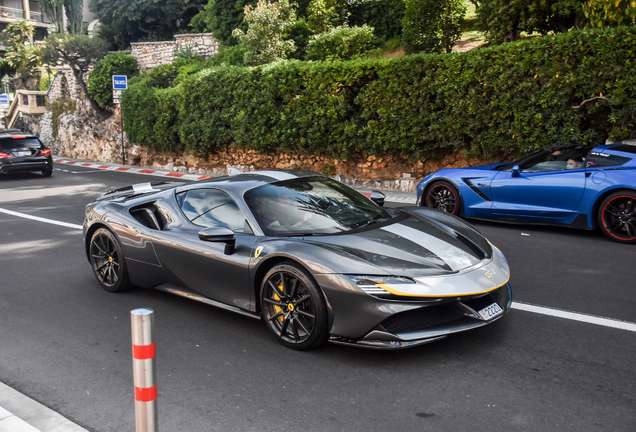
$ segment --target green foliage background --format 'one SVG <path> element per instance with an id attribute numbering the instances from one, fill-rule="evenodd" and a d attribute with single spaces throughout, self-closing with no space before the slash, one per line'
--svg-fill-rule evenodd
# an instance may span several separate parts
<path id="1" fill-rule="evenodd" d="M 291 61 L 251 68 L 224 66 L 206 68 L 175 82 L 180 70 L 174 65 L 162 67 L 131 81 L 130 90 L 123 94 L 123 109 L 125 128 L 131 141 L 161 149 L 184 150 L 203 154 L 231 144 L 264 152 L 297 151 L 346 158 L 354 153 L 407 155 L 411 157 L 439 157 L 449 151 L 464 151 L 472 157 L 487 157 L 501 151 L 529 152 L 549 145 L 576 143 L 599 144 L 608 138 L 619 139 L 636 135 L 636 26 L 607 29 L 573 31 L 562 35 L 541 37 L 458 54 L 423 54 L 394 59 L 370 59 L 340 62 L 309 62 Z"/>
<path id="2" fill-rule="evenodd" d="M 88 79 L 88 86 L 87 90 L 90 97 L 98 103 L 100 107 L 104 108 L 113 105 L 112 92 L 112 75 L 124 75 L 130 77 L 137 75 L 137 61 L 131 56 L 125 53 L 111 53 L 98 62 L 94 69 L 90 73 Z"/>

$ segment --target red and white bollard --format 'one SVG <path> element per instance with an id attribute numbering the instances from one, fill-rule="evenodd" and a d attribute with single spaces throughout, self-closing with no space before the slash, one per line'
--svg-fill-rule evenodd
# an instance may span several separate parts
<path id="1" fill-rule="evenodd" d="M 154 363 L 155 355 L 155 347 L 153 331 L 154 313 L 152 309 L 142 308 L 131 311 L 132 332 L 133 366 L 134 376 L 135 396 L 136 432 L 157 432 L 157 393 L 156 376 Z"/>

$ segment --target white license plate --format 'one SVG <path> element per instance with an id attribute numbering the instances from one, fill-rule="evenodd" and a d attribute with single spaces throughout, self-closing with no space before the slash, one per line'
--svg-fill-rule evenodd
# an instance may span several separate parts
<path id="1" fill-rule="evenodd" d="M 494 303 L 479 311 L 479 313 L 483 320 L 487 321 L 492 319 L 502 314 L 504 310 L 496 303 Z"/>
<path id="2" fill-rule="evenodd" d="M 27 156 L 31 155 L 31 152 L 29 151 L 18 151 L 17 154 L 17 156 Z"/>

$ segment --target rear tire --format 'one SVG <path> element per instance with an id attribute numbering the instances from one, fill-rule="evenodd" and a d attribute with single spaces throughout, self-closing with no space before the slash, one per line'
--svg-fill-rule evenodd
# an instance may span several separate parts
<path id="1" fill-rule="evenodd" d="M 420 205 L 436 209 L 455 215 L 459 216 L 461 208 L 461 197 L 458 190 L 451 184 L 445 181 L 439 181 L 434 183 L 427 189 L 425 194 L 421 197 Z"/>
<path id="2" fill-rule="evenodd" d="M 598 223 L 603 233 L 612 240 L 621 243 L 631 244 L 636 243 L 636 193 L 629 191 L 619 191 L 608 196 L 601 204 L 598 211 Z"/>
<path id="3" fill-rule="evenodd" d="M 52 168 L 48 168 L 41 171 L 41 172 L 44 177 L 50 177 L 52 175 L 53 171 L 53 169 Z"/>
<path id="4" fill-rule="evenodd" d="M 127 290 L 131 288 L 124 257 L 121 246 L 114 234 L 109 229 L 101 228 L 95 232 L 91 238 L 89 249 L 91 263 L 95 277 L 103 288 L 110 292 L 119 292 Z"/>
<path id="5" fill-rule="evenodd" d="M 296 263 L 289 261 L 275 266 L 264 276 L 260 298 L 263 320 L 269 329 L 282 344 L 289 348 L 297 350 L 306 350 L 314 348 L 326 342 L 329 336 L 328 329 L 328 316 L 326 303 L 322 292 L 310 274 Z"/>

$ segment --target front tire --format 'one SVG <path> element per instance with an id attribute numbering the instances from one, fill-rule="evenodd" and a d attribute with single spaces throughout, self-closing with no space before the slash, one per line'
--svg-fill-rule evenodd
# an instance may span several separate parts
<path id="1" fill-rule="evenodd" d="M 104 228 L 99 228 L 92 236 L 89 249 L 90 255 L 90 260 L 95 277 L 103 288 L 110 292 L 117 292 L 124 291 L 131 288 L 124 257 L 120 243 L 112 232 Z"/>
<path id="2" fill-rule="evenodd" d="M 627 191 L 620 191 L 610 195 L 604 200 L 599 208 L 598 215 L 598 223 L 603 233 L 608 237 L 616 242 L 629 244 L 636 243 L 636 193 Z"/>
<path id="3" fill-rule="evenodd" d="M 289 348 L 299 350 L 307 350 L 323 344 L 328 338 L 328 317 L 326 303 L 322 293 L 314 279 L 301 267 L 295 263 L 290 261 L 275 266 L 265 275 L 261 289 L 260 303 L 264 321 L 269 329 L 282 344 Z"/>
<path id="4" fill-rule="evenodd" d="M 445 181 L 441 181 L 432 184 L 426 191 L 425 195 L 421 198 L 421 205 L 428 207 L 433 208 L 455 215 L 459 215 L 461 207 L 461 198 L 458 190 L 451 184 Z"/>

